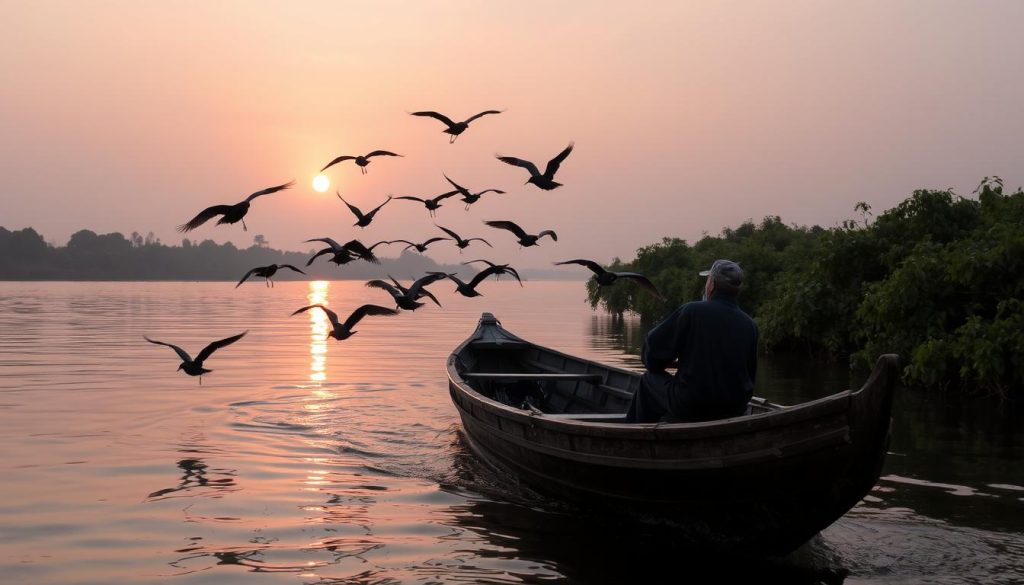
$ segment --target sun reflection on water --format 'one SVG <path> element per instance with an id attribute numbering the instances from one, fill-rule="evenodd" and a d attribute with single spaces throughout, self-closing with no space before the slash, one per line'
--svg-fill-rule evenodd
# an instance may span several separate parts
<path id="1" fill-rule="evenodd" d="M 318 310 L 309 310 L 311 329 L 310 354 L 310 381 L 320 383 L 326 380 L 327 335 L 330 330 L 330 322 L 324 311 Z M 329 281 L 318 280 L 309 282 L 309 291 L 307 298 L 310 304 L 317 304 L 328 305 Z"/>

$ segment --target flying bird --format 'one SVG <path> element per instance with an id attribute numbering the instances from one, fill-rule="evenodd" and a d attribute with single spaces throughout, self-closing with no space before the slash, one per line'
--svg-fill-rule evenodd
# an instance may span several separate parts
<path id="1" fill-rule="evenodd" d="M 379 241 L 368 248 L 358 240 L 351 240 L 343 245 L 338 244 L 335 240 L 327 237 L 307 240 L 304 242 L 311 242 L 318 241 L 326 243 L 328 247 L 320 250 L 311 257 L 307 262 L 306 266 L 310 266 L 316 258 L 322 255 L 329 254 L 334 254 L 329 261 L 334 263 L 340 266 L 354 261 L 360 259 L 376 264 L 380 263 L 379 259 L 373 254 L 373 249 L 382 244 L 390 244 L 390 241 Z"/>
<path id="2" fill-rule="evenodd" d="M 485 278 L 501 273 L 501 269 L 496 267 L 488 267 L 478 273 L 467 283 L 457 278 L 455 274 L 450 274 L 442 272 L 432 272 L 427 274 L 435 274 L 442 278 L 447 278 L 453 281 L 457 285 L 456 292 L 464 296 L 471 298 L 483 295 L 475 289 Z"/>
<path id="3" fill-rule="evenodd" d="M 444 274 L 432 273 L 418 279 L 408 288 L 402 286 L 399 282 L 389 275 L 394 284 L 378 279 L 366 282 L 367 287 L 383 289 L 390 294 L 399 308 L 412 311 L 425 304 L 417 300 L 424 296 L 431 299 L 436 305 L 441 306 L 436 297 L 427 290 L 425 286 L 443 278 Z"/>
<path id="4" fill-rule="evenodd" d="M 289 264 L 270 264 L 272 265 L 257 267 L 252 269 L 247 272 L 238 283 L 236 289 L 251 276 L 264 277 L 267 287 L 273 287 L 273 283 L 272 278 L 280 268 L 287 268 L 298 273 L 305 274 L 301 269 Z"/>
<path id="5" fill-rule="evenodd" d="M 245 331 L 240 334 L 211 343 L 201 350 L 193 361 L 192 357 L 180 347 L 176 345 L 151 339 L 146 336 L 143 337 L 148 342 L 169 347 L 175 351 L 182 361 L 177 370 L 184 370 L 187 375 L 194 376 L 199 376 L 199 382 L 201 386 L 202 374 L 213 372 L 203 366 L 205 360 L 209 358 L 216 350 L 229 345 L 241 339 L 249 331 Z"/>
<path id="6" fill-rule="evenodd" d="M 485 263 L 490 267 L 497 269 L 496 275 L 507 274 L 512 276 L 523 286 L 520 276 L 516 269 L 507 264 L 497 264 L 485 259 L 478 259 L 460 263 L 464 265 L 469 265 L 475 262 L 481 262 Z"/>
<path id="7" fill-rule="evenodd" d="M 596 275 L 592 278 L 600 286 L 608 286 L 613 284 L 620 279 L 630 279 L 635 281 L 641 287 L 645 289 L 656 297 L 661 300 L 666 300 L 664 296 L 660 293 L 651 281 L 645 276 L 639 273 L 631 272 L 616 272 L 607 270 L 592 260 L 580 259 L 576 259 L 566 261 L 553 263 L 556 265 L 577 264 L 588 268 Z"/>
<path id="8" fill-rule="evenodd" d="M 454 122 L 446 116 L 437 112 L 429 111 L 412 112 L 411 115 L 423 117 L 428 117 L 435 118 L 443 123 L 448 127 L 442 132 L 450 134 L 450 144 L 455 142 L 459 136 L 466 130 L 471 122 L 485 115 L 503 113 L 499 110 L 488 110 L 479 113 L 461 122 Z"/>
<path id="9" fill-rule="evenodd" d="M 574 143 L 570 143 L 562 152 L 548 162 L 543 174 L 540 173 L 536 165 L 529 161 L 513 157 L 497 156 L 497 159 L 508 164 L 521 167 L 527 169 L 531 176 L 526 183 L 531 183 L 543 190 L 552 190 L 563 185 L 553 180 L 553 179 L 561 164 L 573 150 Z"/>
<path id="10" fill-rule="evenodd" d="M 412 196 L 405 196 L 393 197 L 396 199 L 418 201 L 424 204 L 431 217 L 436 217 L 436 211 L 441 205 L 441 201 L 452 196 L 456 195 L 459 191 L 450 191 L 429 199 Z"/>
<path id="11" fill-rule="evenodd" d="M 521 246 L 528 247 L 537 245 L 539 239 L 545 236 L 549 236 L 555 241 L 557 241 L 557 234 L 552 230 L 544 230 L 535 235 L 529 234 L 519 226 L 513 222 L 509 221 L 484 221 L 485 224 L 491 227 L 508 230 L 516 236 Z"/>
<path id="12" fill-rule="evenodd" d="M 405 240 L 394 240 L 390 242 L 391 244 L 398 243 L 404 243 L 408 245 L 402 251 L 412 248 L 415 248 L 418 252 L 422 253 L 426 252 L 428 246 L 433 243 L 439 241 L 445 241 L 450 240 L 450 238 L 438 237 L 433 237 L 421 243 L 416 243 Z"/>
<path id="13" fill-rule="evenodd" d="M 400 157 L 404 156 L 389 151 L 381 150 L 375 150 L 365 155 L 357 156 L 346 155 L 340 156 L 334 159 L 321 169 L 321 173 L 335 164 L 348 160 L 354 160 L 356 164 L 360 167 L 362 175 L 367 173 L 366 166 L 372 162 L 368 159 L 375 156 L 395 156 Z"/>
<path id="14" fill-rule="evenodd" d="M 472 241 L 478 240 L 493 248 L 493 246 L 486 240 L 480 237 L 464 239 L 452 230 L 436 224 L 434 225 L 452 237 L 461 253 L 462 250 L 469 246 Z"/>
<path id="15" fill-rule="evenodd" d="M 375 208 L 364 214 L 359 208 L 349 203 L 337 192 L 336 193 L 337 197 L 344 203 L 355 216 L 357 218 L 357 222 L 353 225 L 363 228 L 369 225 L 378 211 L 393 198 L 389 195 L 385 202 L 384 202 Z"/>
<path id="16" fill-rule="evenodd" d="M 345 340 L 358 332 L 352 329 L 360 320 L 369 315 L 374 316 L 390 316 L 398 314 L 398 311 L 377 305 L 369 304 L 364 304 L 351 313 L 344 323 L 339 323 L 337 313 L 320 304 L 315 304 L 300 308 L 291 314 L 293 316 L 313 308 L 319 308 L 323 310 L 332 324 L 332 330 L 325 339 L 332 337 L 339 341 Z"/>
<path id="17" fill-rule="evenodd" d="M 188 222 L 179 226 L 177 230 L 181 232 L 188 232 L 197 228 L 217 215 L 223 215 L 216 224 L 233 224 L 241 221 L 245 232 L 247 228 L 243 218 L 248 212 L 251 202 L 258 197 L 287 189 L 294 185 L 294 181 L 285 184 L 267 188 L 253 193 L 244 200 L 233 205 L 217 205 L 206 208 Z"/>
<path id="18" fill-rule="evenodd" d="M 456 190 L 458 194 L 462 195 L 462 201 L 466 204 L 464 208 L 468 211 L 471 204 L 477 202 L 485 193 L 492 192 L 499 194 L 505 194 L 505 191 L 497 189 L 488 189 L 474 193 L 456 183 L 445 174 L 444 177 Z"/>

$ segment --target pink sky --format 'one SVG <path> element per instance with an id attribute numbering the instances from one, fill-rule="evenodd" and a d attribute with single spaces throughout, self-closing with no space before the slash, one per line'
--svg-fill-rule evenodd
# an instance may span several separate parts
<path id="1" fill-rule="evenodd" d="M 789 223 L 835 225 L 862 199 L 881 211 L 920 188 L 953 188 L 967 196 L 984 175 L 1000 174 L 1011 188 L 1024 182 L 1024 91 L 1019 34 L 1024 2 L 729 2 L 628 3 L 568 2 L 485 3 L 481 2 L 192 2 L 174 5 L 152 2 L 7 2 L 0 48 L 0 158 L 5 185 L 0 200 L 0 225 L 13 229 L 31 226 L 61 245 L 74 230 L 153 232 L 167 243 L 181 241 L 174 228 L 208 205 L 237 202 L 253 191 L 296 178 L 296 189 L 256 200 L 242 227 L 204 225 L 189 237 L 248 245 L 260 233 L 276 248 L 305 250 L 304 238 L 423 239 L 437 232 L 422 205 L 393 201 L 362 234 L 333 193 L 335 186 L 354 204 L 372 208 L 388 194 L 434 195 L 446 190 L 442 172 L 476 190 L 497 186 L 510 193 L 486 197 L 467 213 L 455 199 L 442 206 L 436 221 L 468 235 L 487 237 L 497 248 L 484 256 L 528 267 L 580 256 L 606 261 L 669 235 L 690 239 L 775 213 Z M 495 152 L 545 163 L 572 140 L 577 146 L 556 178 L 566 186 L 548 193 L 523 184 L 527 173 L 494 160 Z M 365 177 L 349 162 L 328 170 L 332 191 L 317 195 L 309 185 L 319 168 L 336 156 L 376 149 L 394 150 L 406 158 L 374 160 Z M 492 107 L 507 112 L 479 120 L 452 146 L 437 121 L 409 116 L 410 111 L 432 108 L 460 119 Z M 520 251 L 510 235 L 482 225 L 490 219 L 511 219 L 533 232 L 555 228 L 561 240 Z M 455 249 L 438 247 L 429 254 L 442 262 L 460 258 Z"/>

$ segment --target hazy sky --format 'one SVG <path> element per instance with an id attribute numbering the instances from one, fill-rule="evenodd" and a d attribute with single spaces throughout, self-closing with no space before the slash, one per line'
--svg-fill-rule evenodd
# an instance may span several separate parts
<path id="1" fill-rule="evenodd" d="M 1011 188 L 1024 182 L 1024 49 L 1020 41 L 1024 2 L 915 1 L 677 2 L 184 2 L 4 2 L 0 55 L 0 170 L 0 225 L 13 229 L 31 226 L 61 245 L 74 230 L 153 232 L 167 243 L 182 239 L 174 228 L 208 205 L 237 202 L 251 192 L 295 178 L 298 188 L 256 200 L 246 219 L 250 230 L 208 223 L 189 236 L 248 246 L 254 234 L 264 234 L 274 248 L 305 250 L 304 238 L 423 239 L 437 232 L 422 205 L 394 200 L 362 234 L 333 192 L 335 187 L 358 206 L 376 206 L 387 194 L 436 195 L 447 189 L 441 172 L 475 190 L 498 187 L 510 193 L 486 197 L 466 213 L 454 198 L 440 209 L 436 222 L 496 244 L 484 256 L 535 267 L 556 259 L 631 257 L 636 248 L 670 235 L 689 239 L 775 213 L 790 223 L 832 225 L 851 216 L 857 200 L 884 210 L 919 188 L 953 188 L 967 196 L 984 175 L 1000 174 Z M 545 163 L 572 140 L 577 146 L 556 177 L 566 186 L 547 193 L 525 184 L 526 171 L 497 162 L 495 152 Z M 349 162 L 326 171 L 334 185 L 326 195 L 313 192 L 310 181 L 330 158 L 389 149 L 407 157 L 374 160 L 365 177 Z M 529 230 L 556 229 L 561 240 L 520 251 L 510 235 L 482 225 L 485 219 L 513 219 Z M 506 112 L 479 120 L 452 146 L 438 121 L 408 116 L 409 111 L 434 109 L 460 119 L 492 107 Z M 430 253 L 442 262 L 460 258 L 456 251 L 440 247 Z"/>

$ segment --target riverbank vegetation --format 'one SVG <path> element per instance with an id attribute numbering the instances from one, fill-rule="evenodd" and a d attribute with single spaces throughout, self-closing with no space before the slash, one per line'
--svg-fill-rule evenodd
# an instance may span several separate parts
<path id="1" fill-rule="evenodd" d="M 860 216 L 833 228 L 788 226 L 778 217 L 768 217 L 759 223 L 748 222 L 693 242 L 669 238 L 638 250 L 636 258 L 626 262 L 616 259 L 612 268 L 644 272 L 670 300 L 664 304 L 628 283 L 598 289 L 592 281 L 587 284 L 590 303 L 616 313 L 631 311 L 652 323 L 681 303 L 701 298 L 703 280 L 695 275 L 720 257 L 738 261 L 748 276 L 739 304 L 759 322 L 763 352 L 798 350 L 824 360 L 847 360 L 854 368 L 867 369 L 881 353 L 899 353 L 904 363 L 904 383 L 935 389 L 954 388 L 1003 395 L 1020 394 L 1024 385 L 1024 192 L 1005 193 L 1000 178 L 986 178 L 971 197 L 961 197 L 949 190 L 918 190 L 898 205 L 874 217 L 869 206 L 860 202 L 855 209 Z"/>

